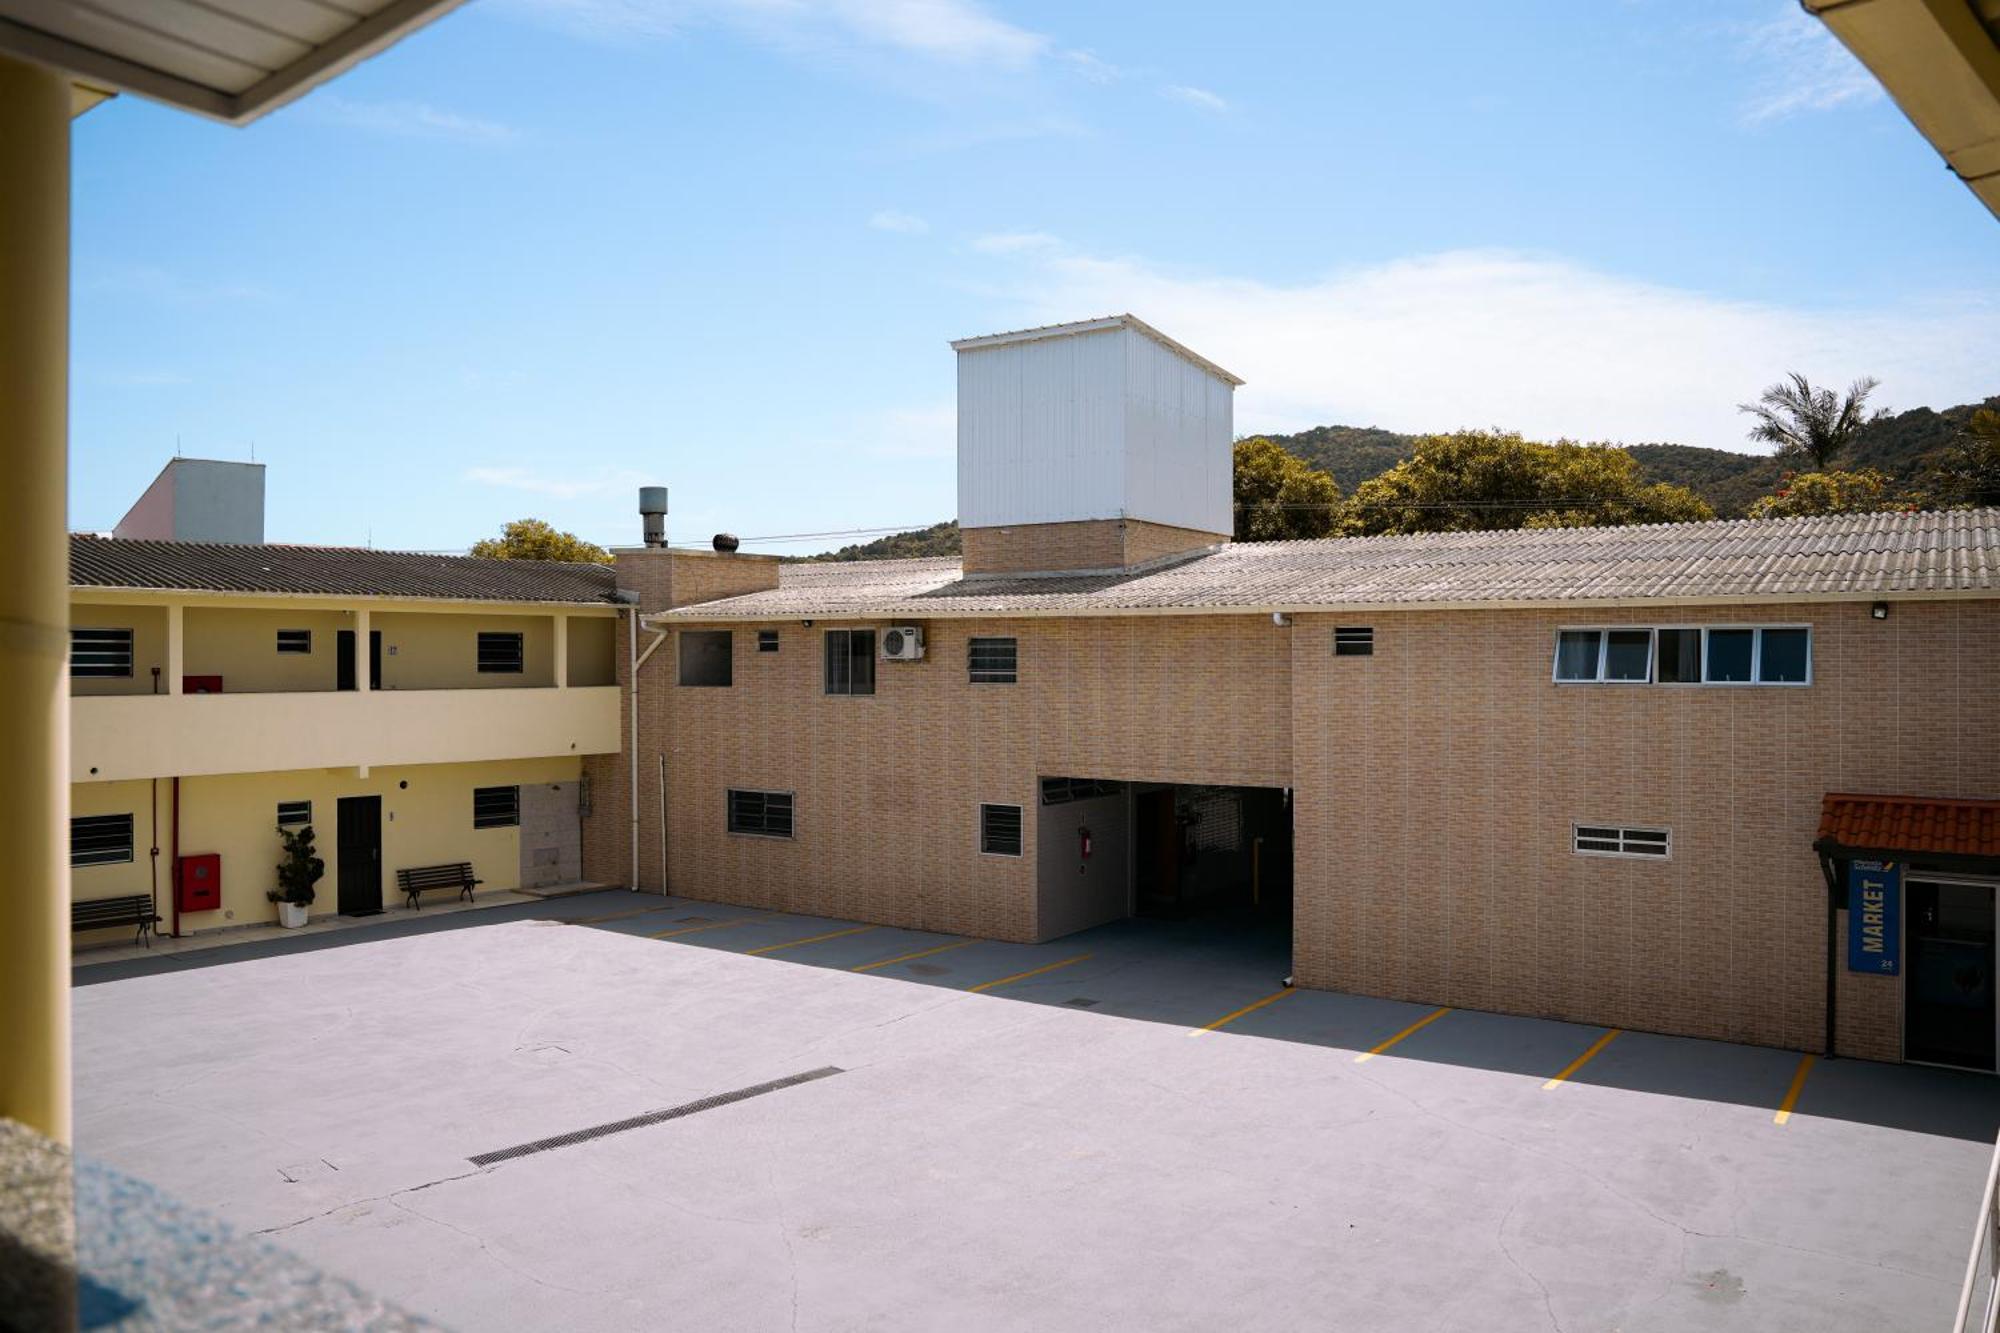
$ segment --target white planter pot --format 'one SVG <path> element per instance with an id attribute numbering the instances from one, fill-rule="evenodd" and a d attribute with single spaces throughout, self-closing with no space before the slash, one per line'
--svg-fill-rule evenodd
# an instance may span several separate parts
<path id="1" fill-rule="evenodd" d="M 308 921 L 309 909 L 307 905 L 287 902 L 279 902 L 278 906 L 281 927 L 289 929 L 299 928 L 306 925 Z"/>

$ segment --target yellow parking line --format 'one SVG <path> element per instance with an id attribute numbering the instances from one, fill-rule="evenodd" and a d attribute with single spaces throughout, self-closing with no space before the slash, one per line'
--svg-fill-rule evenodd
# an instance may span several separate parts
<path id="1" fill-rule="evenodd" d="M 865 925 L 830 932 L 802 939 L 768 945 L 746 951 L 750 955 L 764 955 L 819 942 L 868 932 L 878 928 L 871 925 Z"/>
<path id="2" fill-rule="evenodd" d="M 1815 1056 L 1809 1053 L 1802 1056 L 1781 1105 L 1774 1115 L 1774 1123 L 1780 1125 L 1788 1123 L 1801 1093 L 1810 1070 L 1815 1062 Z"/>
<path id="3" fill-rule="evenodd" d="M 1186 1036 L 1197 1037 L 1222 1028 L 1240 1018 L 1265 1007 L 1293 993 L 1292 988 L 1285 988 L 1242 1007 L 1206 1025 L 1189 1031 Z"/>
<path id="4" fill-rule="evenodd" d="M 1026 971 L 976 985 L 969 988 L 970 992 L 984 992 L 1040 975 L 1086 960 L 1094 955 L 1084 954 L 1065 959 Z"/>
<path id="5" fill-rule="evenodd" d="M 772 917 L 775 913 L 762 913 L 754 915 L 659 932 L 651 934 L 647 938 L 657 939 L 671 938 L 683 935 L 730 927 Z"/>
<path id="6" fill-rule="evenodd" d="M 890 958 L 860 965 L 849 969 L 855 972 L 866 972 L 904 962 L 932 956 L 943 952 L 968 946 L 978 941 L 967 939 L 953 942 L 900 955 Z"/>
<path id="7" fill-rule="evenodd" d="M 1387 1051 L 1420 1030 L 1451 1012 L 1451 1007 L 1441 1007 L 1410 1025 L 1390 1038 L 1367 1051 L 1356 1056 L 1355 1063 L 1361 1063 Z"/>
<path id="8" fill-rule="evenodd" d="M 1623 1030 L 1613 1029 L 1606 1032 L 1597 1039 L 1580 1055 L 1544 1084 L 1544 1090 L 1556 1088 L 1568 1079 L 1605 1048 Z"/>

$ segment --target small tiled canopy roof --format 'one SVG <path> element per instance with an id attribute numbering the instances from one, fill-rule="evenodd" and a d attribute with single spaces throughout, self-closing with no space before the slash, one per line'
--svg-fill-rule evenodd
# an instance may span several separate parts
<path id="1" fill-rule="evenodd" d="M 1835 855 L 1845 852 L 1909 854 L 1964 858 L 2000 858 L 2000 800 L 1945 799 L 1896 796 L 1829 794 L 1824 798 L 1818 846 Z"/>
<path id="2" fill-rule="evenodd" d="M 611 601 L 616 579 L 609 565 L 525 560 L 504 560 L 370 549 L 281 545 L 240 545 L 113 539 L 73 533 L 70 545 L 70 582 L 73 587 L 514 602 L 603 604 Z"/>

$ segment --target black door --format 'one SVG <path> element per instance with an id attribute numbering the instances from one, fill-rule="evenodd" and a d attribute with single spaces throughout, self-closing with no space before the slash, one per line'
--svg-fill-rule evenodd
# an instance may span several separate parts
<path id="1" fill-rule="evenodd" d="M 337 691 L 354 691 L 358 686 L 356 651 L 356 631 L 345 629 L 337 631 L 336 654 Z M 369 647 L 371 688 L 379 688 L 381 680 L 381 631 L 371 629 Z"/>
<path id="2" fill-rule="evenodd" d="M 338 907 L 339 914 L 352 916 L 375 914 L 382 911 L 381 864 L 381 798 L 377 796 L 339 798 L 337 812 Z"/>
<path id="3" fill-rule="evenodd" d="M 1988 1071 L 1995 1070 L 1995 889 L 1983 884 L 1911 881 L 1907 887 L 1906 1059 Z"/>

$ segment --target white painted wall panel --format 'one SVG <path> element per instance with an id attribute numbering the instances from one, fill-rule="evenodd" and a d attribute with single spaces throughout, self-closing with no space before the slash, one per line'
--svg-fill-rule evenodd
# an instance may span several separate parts
<path id="1" fill-rule="evenodd" d="M 963 526 L 997 526 L 1126 517 L 1220 533 L 1231 531 L 1232 386 L 1151 338 L 1130 328 L 1117 327 L 1084 333 L 962 349 L 958 356 L 958 509 Z"/>

